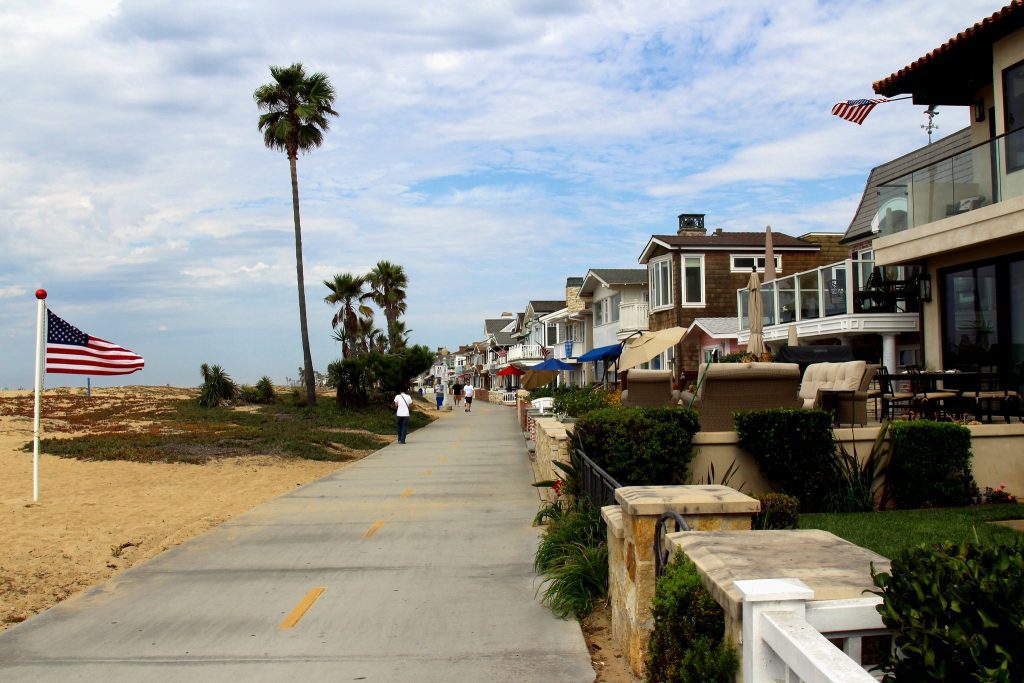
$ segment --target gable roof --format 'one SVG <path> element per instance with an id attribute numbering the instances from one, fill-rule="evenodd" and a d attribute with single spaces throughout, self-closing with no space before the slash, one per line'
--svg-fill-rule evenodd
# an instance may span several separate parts
<path id="1" fill-rule="evenodd" d="M 764 251 L 765 245 L 765 232 L 728 232 L 715 230 L 711 235 L 699 234 L 675 235 L 653 235 L 641 254 L 639 262 L 645 264 L 651 258 L 654 249 L 660 247 L 668 251 L 701 252 L 727 250 L 731 251 L 750 250 Z M 773 251 L 820 251 L 819 245 L 781 233 L 773 233 Z"/>
<path id="2" fill-rule="evenodd" d="M 588 271 L 580 290 L 580 296 L 586 296 L 591 295 L 598 285 L 612 288 L 616 285 L 646 285 L 648 281 L 648 272 L 646 268 L 632 268 L 628 269 L 592 269 Z"/>
<path id="3" fill-rule="evenodd" d="M 493 319 L 485 319 L 484 324 L 484 328 L 485 334 L 493 334 L 502 330 L 506 327 L 514 324 L 516 319 L 509 317 L 503 317 L 505 318 Z"/>
<path id="4" fill-rule="evenodd" d="M 701 317 L 694 320 L 689 327 L 684 338 L 694 332 L 694 330 L 699 329 L 709 336 L 716 339 L 730 338 L 737 338 L 740 330 L 738 317 Z"/>
<path id="5" fill-rule="evenodd" d="M 916 104 L 968 105 L 973 101 L 977 89 L 992 82 L 992 43 L 1024 27 L 1024 0 L 1013 0 L 1010 4 L 961 32 L 940 46 L 905 67 L 873 84 L 874 92 L 888 97 L 905 93 L 912 93 Z"/>
<path id="6" fill-rule="evenodd" d="M 528 307 L 532 309 L 535 314 L 544 313 L 548 313 L 556 311 L 566 307 L 566 300 L 534 300 L 529 302 Z"/>
<path id="7" fill-rule="evenodd" d="M 858 207 L 841 241 L 843 245 L 874 236 L 872 221 L 879 209 L 880 203 L 879 188 L 912 171 L 959 152 L 971 146 L 970 128 L 968 127 L 939 140 L 872 169 L 869 175 Z"/>

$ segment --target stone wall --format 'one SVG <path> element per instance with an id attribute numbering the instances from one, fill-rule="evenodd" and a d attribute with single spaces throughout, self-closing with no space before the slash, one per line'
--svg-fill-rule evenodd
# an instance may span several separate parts
<path id="1" fill-rule="evenodd" d="M 555 461 L 566 462 L 570 461 L 569 450 L 572 425 L 564 424 L 552 417 L 542 417 L 535 420 L 535 456 L 533 464 L 536 481 L 551 480 L 556 479 L 560 471 L 552 465 Z M 553 491 L 549 489 L 540 489 L 542 497 L 548 500 L 553 499 Z"/>
<path id="2" fill-rule="evenodd" d="M 617 506 L 602 507 L 602 516 L 607 525 L 609 554 L 609 595 L 612 617 L 612 634 L 628 657 L 631 668 L 636 675 L 642 676 L 645 668 L 647 646 L 653 626 L 651 607 L 655 585 L 654 539 L 657 521 L 664 512 L 673 511 L 681 514 L 693 531 L 750 530 L 751 515 L 761 509 L 758 501 L 728 487 L 712 486 L 678 486 L 624 487 L 616 490 Z"/>

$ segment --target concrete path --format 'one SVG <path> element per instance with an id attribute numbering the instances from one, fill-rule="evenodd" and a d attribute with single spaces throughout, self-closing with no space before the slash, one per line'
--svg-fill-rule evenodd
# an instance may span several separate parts
<path id="1" fill-rule="evenodd" d="M 0 634 L 0 681 L 321 681 L 594 681 L 594 672 L 577 622 L 556 620 L 534 595 L 538 584 L 530 567 L 539 532 L 530 526 L 538 501 L 521 435 L 509 408 L 482 404 L 410 434 L 407 445 L 393 444 L 358 463 L 265 504 Z"/>

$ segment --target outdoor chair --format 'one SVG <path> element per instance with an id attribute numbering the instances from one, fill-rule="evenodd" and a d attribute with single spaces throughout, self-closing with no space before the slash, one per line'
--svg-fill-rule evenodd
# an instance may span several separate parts
<path id="1" fill-rule="evenodd" d="M 913 400 L 920 408 L 922 413 L 929 419 L 934 419 L 938 414 L 948 415 L 951 404 L 960 397 L 960 392 L 954 390 L 938 389 L 931 379 L 923 375 L 917 368 L 908 370 L 912 390 L 914 395 Z"/>
<path id="2" fill-rule="evenodd" d="M 680 396 L 682 408 L 692 407 L 698 411 L 701 431 L 734 431 L 734 413 L 741 410 L 758 410 L 776 408 L 800 408 L 803 404 L 798 392 L 800 369 L 796 363 L 756 363 L 727 363 L 703 364 L 698 375 L 698 386 L 695 393 L 682 392 Z"/>
<path id="3" fill-rule="evenodd" d="M 672 391 L 671 380 L 671 373 L 666 370 L 653 370 L 631 369 L 626 372 L 626 388 L 621 394 L 621 404 L 625 407 L 657 407 L 674 406 L 679 402 L 679 391 Z"/>
<path id="4" fill-rule="evenodd" d="M 540 414 L 547 414 L 551 412 L 553 408 L 554 399 L 551 397 L 541 397 L 543 398 L 534 399 L 531 403 L 532 407 L 538 410 Z"/>
<path id="5" fill-rule="evenodd" d="M 1015 413 L 1020 421 L 1019 393 L 1014 386 L 1012 375 L 1005 373 L 979 373 L 972 386 L 964 387 L 960 394 L 964 404 L 964 408 L 972 408 L 976 419 L 981 423 L 986 415 L 990 424 L 993 420 L 993 408 L 997 403 L 1005 422 L 1010 423 L 1011 414 Z"/>
<path id="6" fill-rule="evenodd" d="M 897 391 L 894 378 L 884 365 L 879 365 L 875 375 L 879 385 L 879 389 L 882 406 L 882 420 L 892 420 L 895 416 L 895 408 L 902 405 L 906 410 L 912 410 L 914 403 L 914 392 Z"/>

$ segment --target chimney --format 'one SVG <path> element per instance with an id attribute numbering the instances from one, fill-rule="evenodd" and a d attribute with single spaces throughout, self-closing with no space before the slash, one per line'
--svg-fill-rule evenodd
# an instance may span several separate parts
<path id="1" fill-rule="evenodd" d="M 716 228 L 714 232 L 714 236 L 719 236 L 723 234 L 723 229 L 721 228 Z"/>
<path id="2" fill-rule="evenodd" d="M 686 235 L 706 235 L 705 220 L 705 214 L 687 214 L 685 213 L 678 216 L 679 226 L 677 234 L 681 236 Z"/>

